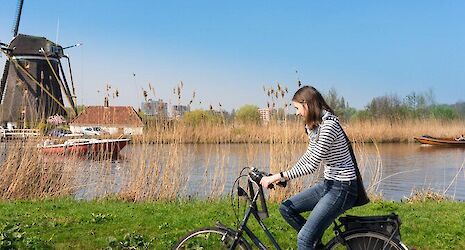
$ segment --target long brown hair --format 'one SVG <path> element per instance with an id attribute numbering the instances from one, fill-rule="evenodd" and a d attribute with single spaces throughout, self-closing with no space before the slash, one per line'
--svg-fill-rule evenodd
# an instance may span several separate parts
<path id="1" fill-rule="evenodd" d="M 333 114 L 334 114 L 333 110 L 329 106 L 324 99 L 320 92 L 311 86 L 304 86 L 295 92 L 292 101 L 300 103 L 303 105 L 307 104 L 308 111 L 306 117 L 304 117 L 306 125 L 311 129 L 317 128 L 322 121 L 321 112 L 325 110 Z"/>

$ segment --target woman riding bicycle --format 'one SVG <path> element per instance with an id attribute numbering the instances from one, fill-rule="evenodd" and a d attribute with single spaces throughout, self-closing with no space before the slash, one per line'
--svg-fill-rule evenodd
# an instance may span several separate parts
<path id="1" fill-rule="evenodd" d="M 297 243 L 298 249 L 315 249 L 324 232 L 338 216 L 354 206 L 366 203 L 367 199 L 351 146 L 337 118 L 322 96 L 314 87 L 304 86 L 295 93 L 292 101 L 296 109 L 296 113 L 304 118 L 306 131 L 309 138 L 308 149 L 296 164 L 289 170 L 262 178 L 260 183 L 265 187 L 284 179 L 289 180 L 312 173 L 323 163 L 324 167 L 324 180 L 288 199 L 282 203 L 279 210 L 283 217 L 292 227 L 298 231 Z M 311 211 L 310 217 L 306 220 L 300 214 L 306 211 Z"/>

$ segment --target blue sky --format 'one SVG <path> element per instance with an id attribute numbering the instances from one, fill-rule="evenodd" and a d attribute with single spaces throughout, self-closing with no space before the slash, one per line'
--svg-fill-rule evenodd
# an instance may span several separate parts
<path id="1" fill-rule="evenodd" d="M 424 92 L 431 88 L 438 103 L 452 103 L 465 99 L 465 1 L 227 1 L 115 1 L 105 0 L 93 1 L 25 0 L 20 29 L 21 33 L 44 36 L 64 46 L 82 42 L 83 46 L 69 50 L 80 104 L 90 105 L 103 103 L 104 90 L 107 83 L 120 92 L 120 97 L 109 101 L 115 105 L 131 105 L 138 107 L 143 99 L 141 88 L 148 89 L 149 82 L 155 87 L 156 98 L 177 102 L 171 91 L 182 80 L 184 84 L 183 103 L 188 102 L 195 89 L 197 95 L 193 108 L 223 105 L 228 110 L 247 104 L 266 105 L 266 99 L 261 86 L 274 86 L 278 82 L 288 87 L 291 93 L 296 90 L 298 78 L 324 92 L 333 87 L 354 107 L 363 108 L 373 97 L 395 93 L 402 97 L 413 91 Z M 0 41 L 9 42 L 16 9 L 16 0 L 5 0 L 0 11 Z M 2 69 L 5 57 L 1 57 L 0 64 Z"/>

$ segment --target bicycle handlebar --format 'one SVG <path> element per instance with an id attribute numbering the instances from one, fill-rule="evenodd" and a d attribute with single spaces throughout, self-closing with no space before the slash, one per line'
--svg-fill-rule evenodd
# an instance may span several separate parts
<path id="1" fill-rule="evenodd" d="M 258 184 L 260 183 L 261 179 L 265 176 L 270 176 L 271 174 L 259 170 L 253 167 L 249 173 L 250 178 L 255 182 Z M 282 187 L 286 187 L 287 185 L 287 181 L 280 181 L 275 184 Z M 270 184 L 267 188 L 272 189 L 274 189 L 274 184 Z"/>
<path id="2" fill-rule="evenodd" d="M 248 176 L 248 194 L 244 189 L 238 185 L 237 192 L 238 196 L 243 196 L 247 197 L 247 198 L 250 203 L 251 207 L 255 209 L 258 215 L 262 219 L 268 217 L 268 213 L 265 196 L 264 192 L 263 187 L 260 183 L 261 179 L 266 176 L 270 176 L 270 174 L 259 170 L 253 167 L 250 170 L 247 176 Z M 281 181 L 275 184 L 282 187 L 286 187 L 288 181 Z M 258 192 L 254 191 L 253 182 L 258 186 Z M 269 184 L 268 188 L 273 189 L 275 185 Z M 241 170 L 241 174 L 238 178 L 244 177 Z M 257 200 L 261 201 L 258 207 L 257 205 Z M 261 207 L 261 211 L 260 212 L 259 207 Z"/>

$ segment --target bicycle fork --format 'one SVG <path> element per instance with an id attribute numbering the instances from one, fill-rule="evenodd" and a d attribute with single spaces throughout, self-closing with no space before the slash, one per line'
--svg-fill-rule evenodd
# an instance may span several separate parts
<path id="1" fill-rule="evenodd" d="M 266 247 L 251 230 L 247 227 L 247 223 L 249 219 L 251 214 L 254 215 L 255 219 L 256 219 L 260 226 L 272 243 L 277 250 L 281 250 L 280 246 L 279 245 L 270 232 L 263 222 L 259 215 L 258 210 L 252 205 L 247 209 L 241 224 L 239 228 L 235 233 L 234 237 L 234 241 L 230 249 L 235 249 L 237 245 L 239 242 L 240 237 L 242 237 L 244 231 L 246 233 L 256 246 L 260 249 L 266 250 L 267 248 Z"/>

